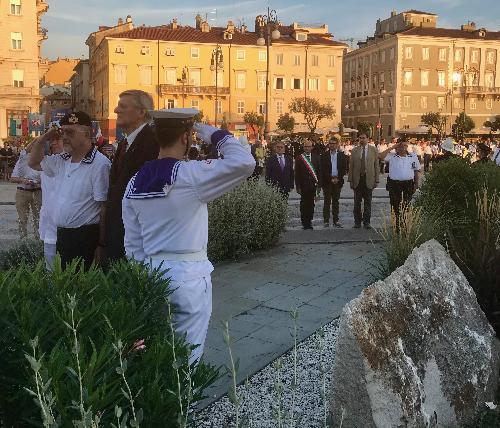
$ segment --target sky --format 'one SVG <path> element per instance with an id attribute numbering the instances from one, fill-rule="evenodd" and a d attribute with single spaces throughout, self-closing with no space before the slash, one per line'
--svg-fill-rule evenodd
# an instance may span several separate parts
<path id="1" fill-rule="evenodd" d="M 59 57 L 68 57 L 77 58 L 88 57 L 88 49 L 85 42 L 89 34 L 97 30 L 99 25 L 111 26 L 116 25 L 118 18 L 131 15 L 135 26 L 143 25 L 151 26 L 168 24 L 172 18 L 177 18 L 180 24 L 194 26 L 194 18 L 197 13 L 207 16 L 212 26 L 225 26 L 230 18 L 236 25 L 243 21 L 251 30 L 254 25 L 255 16 L 266 12 L 268 6 L 276 11 L 279 19 L 284 24 L 295 22 L 310 24 L 328 24 L 329 30 L 336 40 L 355 38 L 364 40 L 368 36 L 373 35 L 377 18 L 385 19 L 393 9 L 399 12 L 414 9 L 439 14 L 438 27 L 457 28 L 468 21 L 474 21 L 478 26 L 494 31 L 500 31 L 500 0 L 375 0 L 311 0 L 307 1 L 293 0 L 187 0 L 181 1 L 161 0 L 47 0 L 49 9 L 42 19 L 42 26 L 48 29 L 48 39 L 42 44 L 42 56 L 52 59 Z"/>

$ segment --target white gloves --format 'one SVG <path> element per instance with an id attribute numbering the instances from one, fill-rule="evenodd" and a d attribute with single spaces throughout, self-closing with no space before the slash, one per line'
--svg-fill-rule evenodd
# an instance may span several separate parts
<path id="1" fill-rule="evenodd" d="M 197 133 L 198 137 L 208 144 L 211 144 L 211 135 L 220 129 L 210 125 L 202 123 L 195 123 L 193 127 L 193 130 Z"/>

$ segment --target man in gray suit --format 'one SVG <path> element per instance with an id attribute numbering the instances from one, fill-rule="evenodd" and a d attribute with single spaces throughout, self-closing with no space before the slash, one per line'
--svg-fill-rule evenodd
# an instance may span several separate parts
<path id="1" fill-rule="evenodd" d="M 379 182 L 379 176 L 378 153 L 376 147 L 368 145 L 368 138 L 366 134 L 361 134 L 359 137 L 360 144 L 352 150 L 349 165 L 348 180 L 352 189 L 354 190 L 354 228 L 360 228 L 362 221 L 366 229 L 371 229 L 370 221 L 371 217 L 371 212 L 372 192 Z M 364 200 L 363 213 L 361 210 L 361 201 Z"/>

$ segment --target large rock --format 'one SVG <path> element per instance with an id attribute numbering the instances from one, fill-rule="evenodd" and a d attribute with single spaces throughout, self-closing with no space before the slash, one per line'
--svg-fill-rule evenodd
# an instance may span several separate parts
<path id="1" fill-rule="evenodd" d="M 474 293 L 464 276 L 437 241 L 429 241 L 413 251 L 404 264 L 383 281 L 379 281 L 363 291 L 361 295 L 345 306 L 341 317 L 333 370 L 333 384 L 331 394 L 331 408 L 335 427 L 340 426 L 341 420 L 344 428 L 437 427 L 455 427 L 470 421 L 485 402 L 494 401 L 498 380 L 499 358 L 497 341 L 493 330 L 479 306 Z"/>

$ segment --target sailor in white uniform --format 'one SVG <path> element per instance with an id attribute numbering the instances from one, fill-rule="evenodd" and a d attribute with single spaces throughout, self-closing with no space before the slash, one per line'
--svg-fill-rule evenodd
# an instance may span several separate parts
<path id="1" fill-rule="evenodd" d="M 158 160 L 147 162 L 129 182 L 122 203 L 125 232 L 125 248 L 127 257 L 150 264 L 152 268 L 170 269 L 164 275 L 170 277 L 173 292 L 170 296 L 170 301 L 176 308 L 173 319 L 175 330 L 182 335 L 186 335 L 187 342 L 199 346 L 191 352 L 190 363 L 197 361 L 201 358 L 212 308 L 212 287 L 210 275 L 214 269 L 207 256 L 208 228 L 208 216 L 207 203 L 232 189 L 252 174 L 255 164 L 253 157 L 229 132 L 203 124 L 194 124 L 194 116 L 199 112 L 195 109 L 169 109 L 149 112 L 155 121 L 155 129 L 160 149 Z M 205 161 L 184 161 L 192 143 L 192 132 L 193 128 L 204 142 L 213 145 L 223 155 L 223 159 L 213 159 Z"/>

